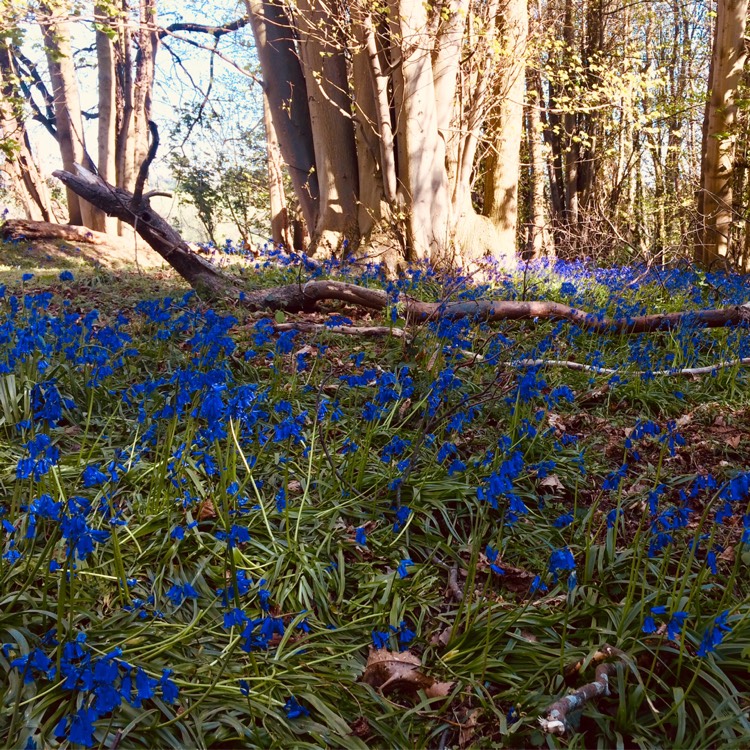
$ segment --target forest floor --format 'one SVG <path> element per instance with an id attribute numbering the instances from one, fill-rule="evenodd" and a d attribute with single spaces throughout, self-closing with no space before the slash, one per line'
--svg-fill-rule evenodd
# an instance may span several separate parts
<path id="1" fill-rule="evenodd" d="M 750 356 L 749 327 L 705 330 L 690 327 L 647 335 L 598 335 L 567 323 L 444 321 L 405 328 L 398 318 L 333 303 L 307 315 L 250 313 L 238 307 L 208 308 L 169 270 L 112 266 L 101 259 L 2 244 L 0 315 L 0 745 L 12 747 L 338 747 L 746 747 L 750 728 L 750 509 L 750 392 L 747 369 L 734 364 L 696 377 L 676 371 Z M 244 261 L 236 270 L 256 289 L 325 274 L 430 300 L 477 297 L 554 300 L 612 317 L 747 303 L 748 277 L 678 269 L 598 268 L 576 263 L 542 264 L 478 284 L 414 269 L 398 282 L 385 282 L 372 267 L 332 267 L 262 258 Z M 564 736 L 546 733 L 539 721 L 559 698 L 599 678 L 605 670 L 611 689 L 566 715 Z M 521 366 L 519 360 L 540 358 L 614 369 L 615 373 Z M 385 325 L 399 334 L 374 338 L 337 334 L 340 325 Z M 299 321 L 322 323 L 314 332 L 282 330 Z"/>

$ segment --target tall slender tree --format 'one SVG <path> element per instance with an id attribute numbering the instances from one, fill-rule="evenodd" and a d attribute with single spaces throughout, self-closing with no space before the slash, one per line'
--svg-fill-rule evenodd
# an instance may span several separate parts
<path id="1" fill-rule="evenodd" d="M 701 180 L 698 207 L 701 224 L 695 249 L 695 258 L 698 263 L 709 266 L 728 255 L 733 218 L 732 206 L 733 200 L 732 191 L 736 137 L 737 93 L 747 55 L 745 33 L 748 11 L 748 0 L 718 0 L 709 84 L 709 94 L 705 114 L 702 151 Z"/>

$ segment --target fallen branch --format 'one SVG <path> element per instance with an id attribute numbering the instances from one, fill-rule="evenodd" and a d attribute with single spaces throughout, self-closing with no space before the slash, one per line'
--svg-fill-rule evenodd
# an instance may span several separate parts
<path id="1" fill-rule="evenodd" d="M 401 317 L 413 322 L 424 322 L 443 318 L 452 319 L 468 318 L 481 321 L 530 320 L 568 321 L 590 332 L 606 334 L 635 334 L 671 330 L 682 325 L 691 325 L 697 328 L 712 328 L 738 325 L 750 321 L 750 303 L 718 309 L 662 313 L 632 317 L 610 318 L 551 301 L 504 301 L 480 300 L 448 302 L 423 302 L 402 294 L 395 299 L 384 291 L 333 280 L 317 280 L 260 290 L 246 290 L 242 279 L 225 274 L 195 253 L 172 227 L 150 207 L 148 195 L 134 202 L 132 193 L 113 187 L 96 175 L 77 165 L 77 174 L 58 170 L 53 174 L 75 193 L 91 204 L 133 226 L 140 236 L 203 296 L 211 299 L 231 297 L 250 310 L 310 311 L 322 301 L 339 301 L 372 310 L 383 311 L 394 305 Z"/>
<path id="2" fill-rule="evenodd" d="M 596 374 L 638 376 L 648 375 L 655 377 L 697 376 L 711 374 L 717 370 L 750 365 L 750 358 L 720 361 L 714 364 L 699 367 L 650 371 L 646 370 L 630 370 L 623 368 L 610 368 L 586 364 L 568 360 L 526 359 L 498 362 L 497 366 L 509 369 L 543 367 L 561 367 L 573 370 L 589 372 Z M 338 325 L 332 326 L 324 324 L 303 322 L 274 324 L 274 329 L 280 331 L 298 330 L 302 332 L 321 332 L 326 331 L 334 334 L 366 336 L 364 337 L 387 336 L 411 340 L 412 336 L 403 329 L 384 326 L 358 326 Z M 468 364 L 482 363 L 486 361 L 486 356 L 468 350 L 456 349 L 458 353 L 472 361 Z"/>
<path id="3" fill-rule="evenodd" d="M 0 233 L 3 240 L 11 242 L 41 240 L 59 240 L 75 244 L 80 243 L 106 246 L 109 240 L 106 234 L 78 226 L 54 224 L 49 222 L 18 219 L 9 219 L 2 226 Z"/>
<path id="4" fill-rule="evenodd" d="M 459 602 L 463 601 L 464 593 L 458 581 L 458 568 L 454 566 L 449 572 L 448 583 L 448 591 L 458 603 Z"/>
<path id="5" fill-rule="evenodd" d="M 712 365 L 690 368 L 651 371 L 645 370 L 633 370 L 608 368 L 584 364 L 572 361 L 562 360 L 526 359 L 502 363 L 505 367 L 519 367 L 523 368 L 542 367 L 564 367 L 570 369 L 602 374 L 638 376 L 648 375 L 656 377 L 677 376 L 697 376 L 711 374 L 717 370 L 740 366 L 750 365 L 750 357 L 741 359 L 721 361 Z"/>
<path id="6" fill-rule="evenodd" d="M 572 711 L 581 709 L 585 703 L 600 696 L 606 696 L 610 695 L 609 680 L 616 672 L 616 663 L 599 663 L 595 672 L 595 680 L 584 685 L 573 693 L 552 704 L 546 711 L 546 716 L 538 719 L 543 731 L 551 734 L 562 735 L 569 729 L 568 714 Z M 596 652 L 593 657 L 593 662 L 601 662 L 605 659 L 618 654 L 618 650 L 604 644 L 601 650 Z"/>

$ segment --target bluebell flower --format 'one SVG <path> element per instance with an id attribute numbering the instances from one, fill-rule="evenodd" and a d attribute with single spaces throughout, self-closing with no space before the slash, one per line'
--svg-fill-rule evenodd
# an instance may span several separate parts
<path id="1" fill-rule="evenodd" d="M 367 546 L 367 535 L 364 527 L 357 527 L 355 533 L 355 543 L 361 546 Z"/>
<path id="2" fill-rule="evenodd" d="M 164 702 L 168 704 L 173 705 L 178 700 L 179 694 L 179 689 L 175 683 L 170 678 L 173 672 L 169 669 L 164 669 L 158 683 L 158 687 L 160 688 Z"/>
<path id="3" fill-rule="evenodd" d="M 110 532 L 104 529 L 98 530 L 90 527 L 83 516 L 75 514 L 63 518 L 60 525 L 62 535 L 67 541 L 66 549 L 69 555 L 71 550 L 79 560 L 86 560 L 93 551 L 96 544 L 100 544 L 108 540 L 110 536 Z"/>
<path id="4" fill-rule="evenodd" d="M 286 488 L 282 486 L 276 493 L 275 498 L 277 512 L 281 513 L 285 510 L 287 505 L 286 494 Z"/>
<path id="5" fill-rule="evenodd" d="M 184 527 L 178 525 L 178 526 L 174 527 L 170 535 L 170 538 L 180 541 L 184 540 L 185 536 L 185 531 Z"/>
<path id="6" fill-rule="evenodd" d="M 180 606 L 186 599 L 190 598 L 195 599 L 199 598 L 199 594 L 189 582 L 184 583 L 183 585 L 175 584 L 164 593 L 174 606 Z"/>
<path id="7" fill-rule="evenodd" d="M 248 530 L 246 527 L 235 524 L 231 525 L 229 532 L 221 531 L 217 531 L 215 535 L 218 540 L 223 541 L 227 541 L 229 549 L 232 549 L 239 545 L 250 541 L 250 535 Z"/>
<path id="8" fill-rule="evenodd" d="M 371 633 L 371 637 L 374 649 L 383 649 L 388 647 L 390 637 L 390 633 L 387 631 L 382 631 L 373 630 Z"/>
<path id="9" fill-rule="evenodd" d="M 727 623 L 729 612 L 724 610 L 715 620 L 712 627 L 707 628 L 704 634 L 700 645 L 696 653 L 699 657 L 704 658 L 710 653 L 716 650 L 716 648 L 723 640 L 726 633 L 731 632 L 731 628 Z"/>
<path id="10" fill-rule="evenodd" d="M 408 627 L 406 621 L 401 621 L 398 628 L 390 627 L 397 635 L 400 650 L 402 651 L 407 650 L 412 642 L 416 637 L 416 633 Z"/>
<path id="11" fill-rule="evenodd" d="M 12 660 L 10 664 L 11 669 L 16 669 L 24 673 L 24 683 L 29 684 L 34 682 L 40 677 L 50 680 L 53 679 L 56 670 L 53 661 L 40 648 L 36 648 L 25 656 L 18 657 Z"/>
<path id="12" fill-rule="evenodd" d="M 568 526 L 574 522 L 574 518 L 572 513 L 567 513 L 560 516 L 554 520 L 553 525 L 556 528 L 564 528 Z"/>
<path id="13" fill-rule="evenodd" d="M 135 679 L 136 697 L 133 706 L 140 707 L 142 701 L 152 699 L 155 695 L 155 689 L 158 682 L 149 676 L 142 668 L 138 667 L 135 673 Z"/>
<path id="14" fill-rule="evenodd" d="M 609 473 L 603 482 L 602 489 L 609 491 L 613 491 L 618 489 L 622 480 L 627 472 L 629 467 L 628 463 L 624 463 L 617 471 Z"/>
<path id="15" fill-rule="evenodd" d="M 685 622 L 689 616 L 687 612 L 681 611 L 676 611 L 671 614 L 671 618 L 667 624 L 667 637 L 671 640 L 676 640 L 678 636 L 681 632 Z"/>
<path id="16" fill-rule="evenodd" d="M 407 568 L 414 565 L 413 561 L 409 558 L 405 558 L 400 561 L 397 568 L 397 572 L 398 576 L 402 579 L 408 577 L 408 570 Z"/>
<path id="17" fill-rule="evenodd" d="M 109 481 L 109 477 L 100 470 L 98 465 L 89 465 L 84 469 L 82 477 L 83 477 L 84 487 L 88 488 L 97 487 Z"/>
<path id="18" fill-rule="evenodd" d="M 492 571 L 498 575 L 504 575 L 505 571 L 498 565 L 496 563 L 498 556 L 499 552 L 494 548 L 490 545 L 487 545 L 485 551 L 485 555 L 490 563 L 490 567 Z"/>
<path id="19" fill-rule="evenodd" d="M 345 455 L 355 453 L 359 448 L 358 444 L 349 438 L 345 438 L 344 442 L 341 449 L 341 453 Z"/>
<path id="20" fill-rule="evenodd" d="M 294 696 L 289 696 L 289 697 L 284 705 L 285 712 L 288 719 L 292 720 L 303 717 L 309 716 L 310 713 L 308 709 L 300 704 Z"/>
<path id="21" fill-rule="evenodd" d="M 405 525 L 408 519 L 411 514 L 411 510 L 407 505 L 403 505 L 396 509 L 396 519 L 394 523 L 393 528 L 394 533 L 398 533 Z"/>
<path id="22" fill-rule="evenodd" d="M 74 276 L 72 272 L 68 270 L 63 270 L 59 275 L 59 280 L 62 281 L 72 281 L 74 280 Z"/>
<path id="23" fill-rule="evenodd" d="M 458 473 L 462 472 L 466 470 L 466 464 L 462 461 L 458 459 L 454 459 L 449 465 L 447 470 L 448 476 L 452 476 Z"/>
<path id="24" fill-rule="evenodd" d="M 568 547 L 564 547 L 553 551 L 550 558 L 549 569 L 553 576 L 553 582 L 557 583 L 558 577 L 558 573 L 564 571 L 574 571 L 576 566 L 574 558 Z"/>
<path id="25" fill-rule="evenodd" d="M 234 608 L 224 614 L 223 623 L 224 628 L 229 629 L 234 626 L 242 626 L 247 622 L 247 618 L 242 609 Z"/>

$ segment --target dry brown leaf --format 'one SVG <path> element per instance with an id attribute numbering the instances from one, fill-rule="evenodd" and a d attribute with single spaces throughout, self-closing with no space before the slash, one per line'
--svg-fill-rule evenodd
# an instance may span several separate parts
<path id="1" fill-rule="evenodd" d="M 440 683 L 420 671 L 421 661 L 419 657 L 409 651 L 399 652 L 393 652 L 386 649 L 371 649 L 369 655 L 362 681 L 378 689 L 384 694 L 397 690 L 407 693 L 415 693 L 422 689 L 430 697 L 440 697 L 448 694 L 454 683 Z"/>
<path id="2" fill-rule="evenodd" d="M 430 686 L 425 689 L 425 694 L 430 698 L 443 697 L 447 697 L 450 693 L 455 683 L 453 681 L 449 682 L 435 682 Z"/>
<path id="3" fill-rule="evenodd" d="M 734 564 L 736 555 L 734 547 L 730 546 L 718 555 L 718 559 L 726 562 L 729 564 Z"/>
<path id="4" fill-rule="evenodd" d="M 480 709 L 473 709 L 468 715 L 465 721 L 460 726 L 458 743 L 460 748 L 466 747 L 471 741 L 475 733 L 475 729 L 478 723 L 478 718 L 481 712 Z"/>
<path id="5" fill-rule="evenodd" d="M 735 435 L 731 436 L 727 436 L 726 440 L 729 445 L 734 449 L 738 448 L 741 441 L 741 435 Z"/>
<path id="6" fill-rule="evenodd" d="M 551 474 L 540 480 L 539 485 L 542 487 L 546 487 L 551 488 L 555 491 L 564 489 L 564 487 L 558 476 L 555 474 Z"/>
<path id="7" fill-rule="evenodd" d="M 300 494 L 303 490 L 301 482 L 297 480 L 292 480 L 288 482 L 286 490 L 288 495 L 292 496 Z"/>
<path id="8" fill-rule="evenodd" d="M 549 424 L 552 428 L 560 430 L 562 432 L 566 432 L 566 427 L 562 420 L 561 416 L 551 412 L 547 413 L 547 420 Z"/>
<path id="9" fill-rule="evenodd" d="M 402 404 L 399 408 L 399 418 L 403 418 L 405 414 L 411 406 L 412 402 L 410 398 L 407 398 Z"/>
<path id="10" fill-rule="evenodd" d="M 439 346 L 433 352 L 428 362 L 426 369 L 429 372 L 431 372 L 434 366 L 438 356 L 442 350 Z"/>
<path id="11" fill-rule="evenodd" d="M 210 499 L 206 499 L 199 504 L 196 516 L 199 521 L 203 521 L 213 519 L 217 517 L 217 514 L 214 505 Z"/>
<path id="12" fill-rule="evenodd" d="M 435 633 L 430 640 L 430 644 L 434 646 L 441 646 L 445 647 L 450 641 L 452 634 L 452 626 L 448 626 L 439 633 Z"/>

